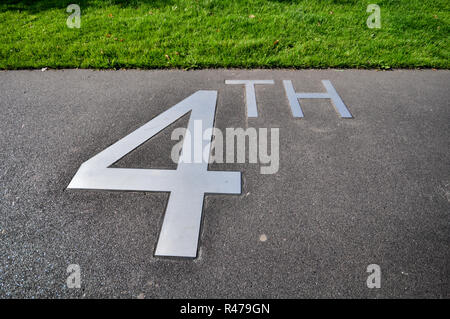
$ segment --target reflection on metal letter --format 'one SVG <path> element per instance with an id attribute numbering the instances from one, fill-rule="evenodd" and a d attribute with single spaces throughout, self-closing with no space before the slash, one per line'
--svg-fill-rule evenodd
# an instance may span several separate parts
<path id="1" fill-rule="evenodd" d="M 274 84 L 274 80 L 227 80 L 226 79 L 225 84 L 244 84 L 245 86 L 246 97 L 247 111 L 247 115 L 249 118 L 252 117 L 256 117 L 258 116 L 257 109 L 256 97 L 255 93 L 255 89 L 254 85 L 257 84 Z"/>
<path id="2" fill-rule="evenodd" d="M 331 100 L 337 111 L 342 118 L 352 118 L 351 114 L 334 88 L 329 80 L 321 80 L 326 89 L 327 93 L 295 93 L 291 80 L 284 80 L 283 82 L 285 89 L 286 94 L 294 117 L 304 117 L 300 104 L 298 100 L 301 99 L 323 99 L 327 98 Z"/>

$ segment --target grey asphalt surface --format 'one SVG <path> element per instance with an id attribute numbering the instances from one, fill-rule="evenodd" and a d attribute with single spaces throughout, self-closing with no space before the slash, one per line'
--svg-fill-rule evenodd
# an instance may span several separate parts
<path id="1" fill-rule="evenodd" d="M 449 298 L 450 190 L 450 71 L 402 70 L 383 72 L 360 70 L 300 70 L 104 71 L 82 70 L 0 72 L 0 297 L 153 298 L 329 298 L 426 297 Z M 168 197 L 167 193 L 66 190 L 67 185 L 83 162 L 196 91 L 204 89 L 218 90 L 216 127 L 280 127 L 280 170 L 275 175 L 260 175 L 259 164 L 212 164 L 210 170 L 240 170 L 243 176 L 243 195 L 208 195 L 205 200 L 198 259 L 157 258 L 153 256 Z M 353 115 L 354 119 L 340 119 L 328 100 L 303 100 L 304 119 L 293 118 L 281 80 L 291 80 L 297 91 L 323 92 L 322 79 L 329 79 Z M 169 128 L 117 163 L 118 167 L 176 168 L 169 158 L 172 145 Z M 256 86 L 259 118 L 247 119 L 243 85 L 224 85 L 227 79 L 273 79 L 276 84 Z M 68 264 L 80 264 L 83 288 L 70 290 L 66 286 Z M 382 272 L 381 289 L 368 289 L 366 267 L 370 264 L 379 264 Z M 187 116 L 170 128 L 187 123 Z M 267 235 L 267 242 L 259 241 L 262 234 Z"/>

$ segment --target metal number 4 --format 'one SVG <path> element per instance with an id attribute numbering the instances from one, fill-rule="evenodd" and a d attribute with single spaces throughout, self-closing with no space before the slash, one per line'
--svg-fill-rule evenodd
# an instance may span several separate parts
<path id="1" fill-rule="evenodd" d="M 198 91 L 193 94 L 85 162 L 80 167 L 67 188 L 72 189 L 89 189 L 170 192 L 169 200 L 155 253 L 156 256 L 196 257 L 204 197 L 205 193 L 232 194 L 241 194 L 241 173 L 233 171 L 207 171 L 208 163 L 203 161 L 199 163 L 183 163 L 181 154 L 176 170 L 152 169 L 108 168 L 114 163 L 139 146 L 184 115 L 191 111 L 188 127 L 189 132 L 194 132 L 194 121 L 201 121 L 202 133 L 202 150 L 209 154 L 211 144 L 212 130 L 216 106 L 217 91 Z M 183 150 L 193 144 L 185 139 L 183 143 Z"/>

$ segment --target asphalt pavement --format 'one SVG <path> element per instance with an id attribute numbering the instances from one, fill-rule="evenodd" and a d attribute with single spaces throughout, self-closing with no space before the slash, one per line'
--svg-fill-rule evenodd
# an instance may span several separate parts
<path id="1" fill-rule="evenodd" d="M 132 70 L 106 71 L 84 70 L 0 71 L 0 297 L 59 298 L 371 298 L 450 298 L 450 103 L 450 72 L 445 70 L 200 70 L 196 71 Z M 211 194 L 205 197 L 197 258 L 158 257 L 154 254 L 170 193 L 66 189 L 82 163 L 198 90 L 217 90 L 216 128 L 280 128 L 280 164 L 277 174 L 260 174 L 260 163 L 211 164 L 209 170 L 240 171 L 242 175 L 241 195 Z M 170 139 L 172 128 L 187 125 L 189 118 L 185 116 L 115 164 L 114 167 L 177 169 L 170 156 L 174 142 Z M 301 100 L 304 118 L 293 117 L 282 81 L 291 80 L 296 92 L 325 92 L 321 80 L 329 80 L 354 118 L 341 118 L 328 99 Z M 274 84 L 255 85 L 258 117 L 248 119 L 244 85 L 226 85 L 225 80 L 273 80 Z M 69 264 L 80 265 L 81 288 L 68 288 L 66 282 Z M 378 264 L 381 270 L 381 288 L 367 288 L 369 264 Z"/>

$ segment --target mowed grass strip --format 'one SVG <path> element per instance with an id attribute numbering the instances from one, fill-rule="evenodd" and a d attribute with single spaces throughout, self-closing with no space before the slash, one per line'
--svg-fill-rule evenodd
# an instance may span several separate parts
<path id="1" fill-rule="evenodd" d="M 294 1 L 272 0 L 202 0 L 132 1 L 72 0 L 68 1 L 48 0 L 5 0 L 0 5 L 0 69 L 43 68 L 194 68 L 225 67 L 258 68 L 279 67 L 308 68 L 407 68 L 420 67 L 449 69 L 449 42 L 450 2 L 446 0 L 371 0 L 367 1 L 347 0 L 314 0 Z M 370 3 L 377 3 L 381 9 L 381 29 L 371 29 L 367 27 L 366 21 L 370 14 L 365 10 Z M 67 28 L 66 21 L 70 14 L 65 11 L 69 3 L 77 3 L 81 9 L 81 28 Z"/>

